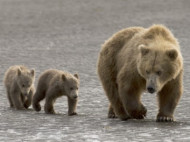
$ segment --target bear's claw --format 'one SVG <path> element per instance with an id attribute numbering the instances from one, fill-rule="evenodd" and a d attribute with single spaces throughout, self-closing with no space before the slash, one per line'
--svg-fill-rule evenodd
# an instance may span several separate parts
<path id="1" fill-rule="evenodd" d="M 53 111 L 45 111 L 46 114 L 57 114 Z"/>
<path id="2" fill-rule="evenodd" d="M 142 104 L 141 109 L 142 110 L 135 110 L 129 111 L 129 113 L 131 117 L 131 118 L 138 119 L 144 119 L 146 116 L 147 110 Z"/>
<path id="3" fill-rule="evenodd" d="M 131 117 L 137 119 L 144 119 L 146 115 L 146 113 L 138 111 L 134 111 L 131 113 Z"/>
<path id="4" fill-rule="evenodd" d="M 16 110 L 26 110 L 26 108 L 24 107 L 16 107 Z"/>
<path id="5" fill-rule="evenodd" d="M 40 104 L 33 104 L 33 106 L 34 110 L 38 112 L 41 111 L 41 107 Z"/>
<path id="6" fill-rule="evenodd" d="M 117 118 L 117 117 L 114 113 L 112 114 L 108 114 L 108 118 Z"/>
<path id="7" fill-rule="evenodd" d="M 73 113 L 69 113 L 69 116 L 75 115 L 79 115 L 75 112 L 71 112 Z"/>
<path id="8" fill-rule="evenodd" d="M 173 122 L 174 120 L 174 118 L 173 117 L 165 116 L 158 116 L 156 122 Z"/>
<path id="9" fill-rule="evenodd" d="M 117 118 L 117 117 L 114 112 L 112 108 L 111 110 L 109 110 L 108 114 L 108 118 Z"/>

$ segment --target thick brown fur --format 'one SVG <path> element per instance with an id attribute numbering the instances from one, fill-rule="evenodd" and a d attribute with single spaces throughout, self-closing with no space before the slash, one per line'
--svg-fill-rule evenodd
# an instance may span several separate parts
<path id="1" fill-rule="evenodd" d="M 39 78 L 39 79 L 36 92 L 33 98 L 33 107 L 36 111 L 40 111 L 41 110 L 40 101 L 46 98 L 45 103 L 44 109 L 46 113 L 53 114 L 55 114 L 54 107 L 54 103 L 58 97 L 65 96 L 67 96 L 68 100 L 68 114 L 71 115 L 76 115 L 76 109 L 78 98 L 79 79 L 77 74 L 73 75 L 69 73 L 67 73 L 63 71 L 52 69 L 50 69 L 43 72 Z"/>
<path id="2" fill-rule="evenodd" d="M 159 110 L 157 117 L 157 121 L 173 121 L 173 114 L 177 104 L 183 91 L 182 81 L 183 79 L 183 59 L 180 51 L 180 47 L 177 40 L 169 30 L 165 26 L 161 25 L 154 25 L 146 29 L 141 27 L 133 27 L 125 29 L 115 34 L 109 39 L 104 44 L 101 49 L 98 61 L 97 67 L 97 71 L 105 92 L 109 100 L 110 104 L 108 115 L 109 118 L 118 117 L 123 120 L 131 118 L 141 119 L 145 117 L 147 111 L 141 102 L 141 94 L 147 90 L 151 93 L 155 92 L 158 94 Z"/>
<path id="3" fill-rule="evenodd" d="M 19 110 L 23 109 L 27 109 L 31 104 L 32 103 L 32 99 L 34 92 L 34 78 L 35 80 L 34 69 L 30 70 L 26 67 L 25 66 L 21 66 L 15 65 L 17 66 L 12 66 L 6 71 L 4 80 L 4 84 L 6 89 L 7 95 L 10 105 L 10 107 L 15 108 Z"/>

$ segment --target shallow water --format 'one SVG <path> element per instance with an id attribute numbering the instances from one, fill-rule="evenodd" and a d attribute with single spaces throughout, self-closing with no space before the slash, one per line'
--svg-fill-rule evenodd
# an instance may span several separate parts
<path id="1" fill-rule="evenodd" d="M 0 141 L 12 141 L 16 142 L 27 141 L 61 141 L 110 142 L 115 141 L 119 142 L 128 141 L 151 141 L 156 142 L 163 141 L 167 142 L 176 141 L 190 141 L 190 107 L 189 103 L 190 99 L 189 95 L 190 73 L 190 53 L 188 41 L 190 38 L 190 33 L 189 26 L 190 22 L 189 15 L 190 11 L 189 7 L 190 3 L 189 1 L 168 0 L 167 2 L 163 0 L 156 1 L 146 0 L 142 1 L 108 0 L 110 1 L 103 0 L 93 1 L 85 0 L 81 1 L 77 0 L 68 1 L 64 0 L 0 0 L 0 86 L 0 93 L 1 97 L 0 106 Z M 108 119 L 107 115 L 108 101 L 99 82 L 96 72 L 96 63 L 101 44 L 114 33 L 123 28 L 131 26 L 149 26 L 153 23 L 162 23 L 168 26 L 179 40 L 184 58 L 184 93 L 175 113 L 176 122 L 172 123 L 156 123 L 155 119 L 157 112 L 156 96 L 149 94 L 143 94 L 143 104 L 147 107 L 148 111 L 147 117 L 143 120 L 137 120 L 121 121 L 117 119 Z M 80 89 L 80 99 L 78 105 L 78 116 L 67 116 L 67 102 L 66 97 L 59 98 L 55 105 L 55 111 L 59 114 L 55 115 L 45 115 L 43 109 L 39 114 L 31 109 L 27 111 L 17 111 L 10 109 L 8 103 L 2 81 L 4 74 L 8 67 L 16 64 L 23 64 L 36 69 L 36 83 L 40 73 L 49 68 L 56 68 L 79 74 L 81 82 Z"/>

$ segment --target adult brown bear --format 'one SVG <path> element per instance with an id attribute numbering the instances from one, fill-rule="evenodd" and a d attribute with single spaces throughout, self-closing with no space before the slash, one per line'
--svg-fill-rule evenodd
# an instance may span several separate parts
<path id="1" fill-rule="evenodd" d="M 108 115 L 108 117 L 112 118 L 117 116 L 123 120 L 130 118 L 143 119 L 147 111 L 141 102 L 141 94 L 146 90 L 150 93 L 157 93 L 159 105 L 159 111 L 157 117 L 157 121 L 174 121 L 173 114 L 177 104 L 182 94 L 183 90 L 182 81 L 183 83 L 183 59 L 180 51 L 180 47 L 177 40 L 169 30 L 165 26 L 161 25 L 154 25 L 146 29 L 141 27 L 133 27 L 122 30 L 115 34 L 109 39 L 104 44 L 101 49 L 98 61 L 98 74 L 106 94 L 109 100 L 110 104 Z"/>

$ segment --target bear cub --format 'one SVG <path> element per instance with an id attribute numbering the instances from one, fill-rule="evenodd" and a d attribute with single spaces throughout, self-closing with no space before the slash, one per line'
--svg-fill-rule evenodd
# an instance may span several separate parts
<path id="1" fill-rule="evenodd" d="M 4 80 L 4 84 L 6 89 L 7 95 L 10 105 L 11 108 L 15 108 L 19 110 L 26 109 L 30 106 L 32 102 L 32 98 L 34 93 L 34 88 L 35 72 L 32 68 L 30 71 L 27 67 L 23 66 L 15 65 L 16 66 L 12 66 L 6 71 Z"/>
<path id="2" fill-rule="evenodd" d="M 50 69 L 43 72 L 39 78 L 39 79 L 36 92 L 33 98 L 33 106 L 34 110 L 39 111 L 41 110 L 40 101 L 46 98 L 44 107 L 45 113 L 51 114 L 55 114 L 54 107 L 54 103 L 58 97 L 65 96 L 67 96 L 68 100 L 68 115 L 76 115 L 76 109 L 78 98 L 79 78 L 77 74 L 72 75 L 72 74 L 59 70 L 54 69 Z"/>

